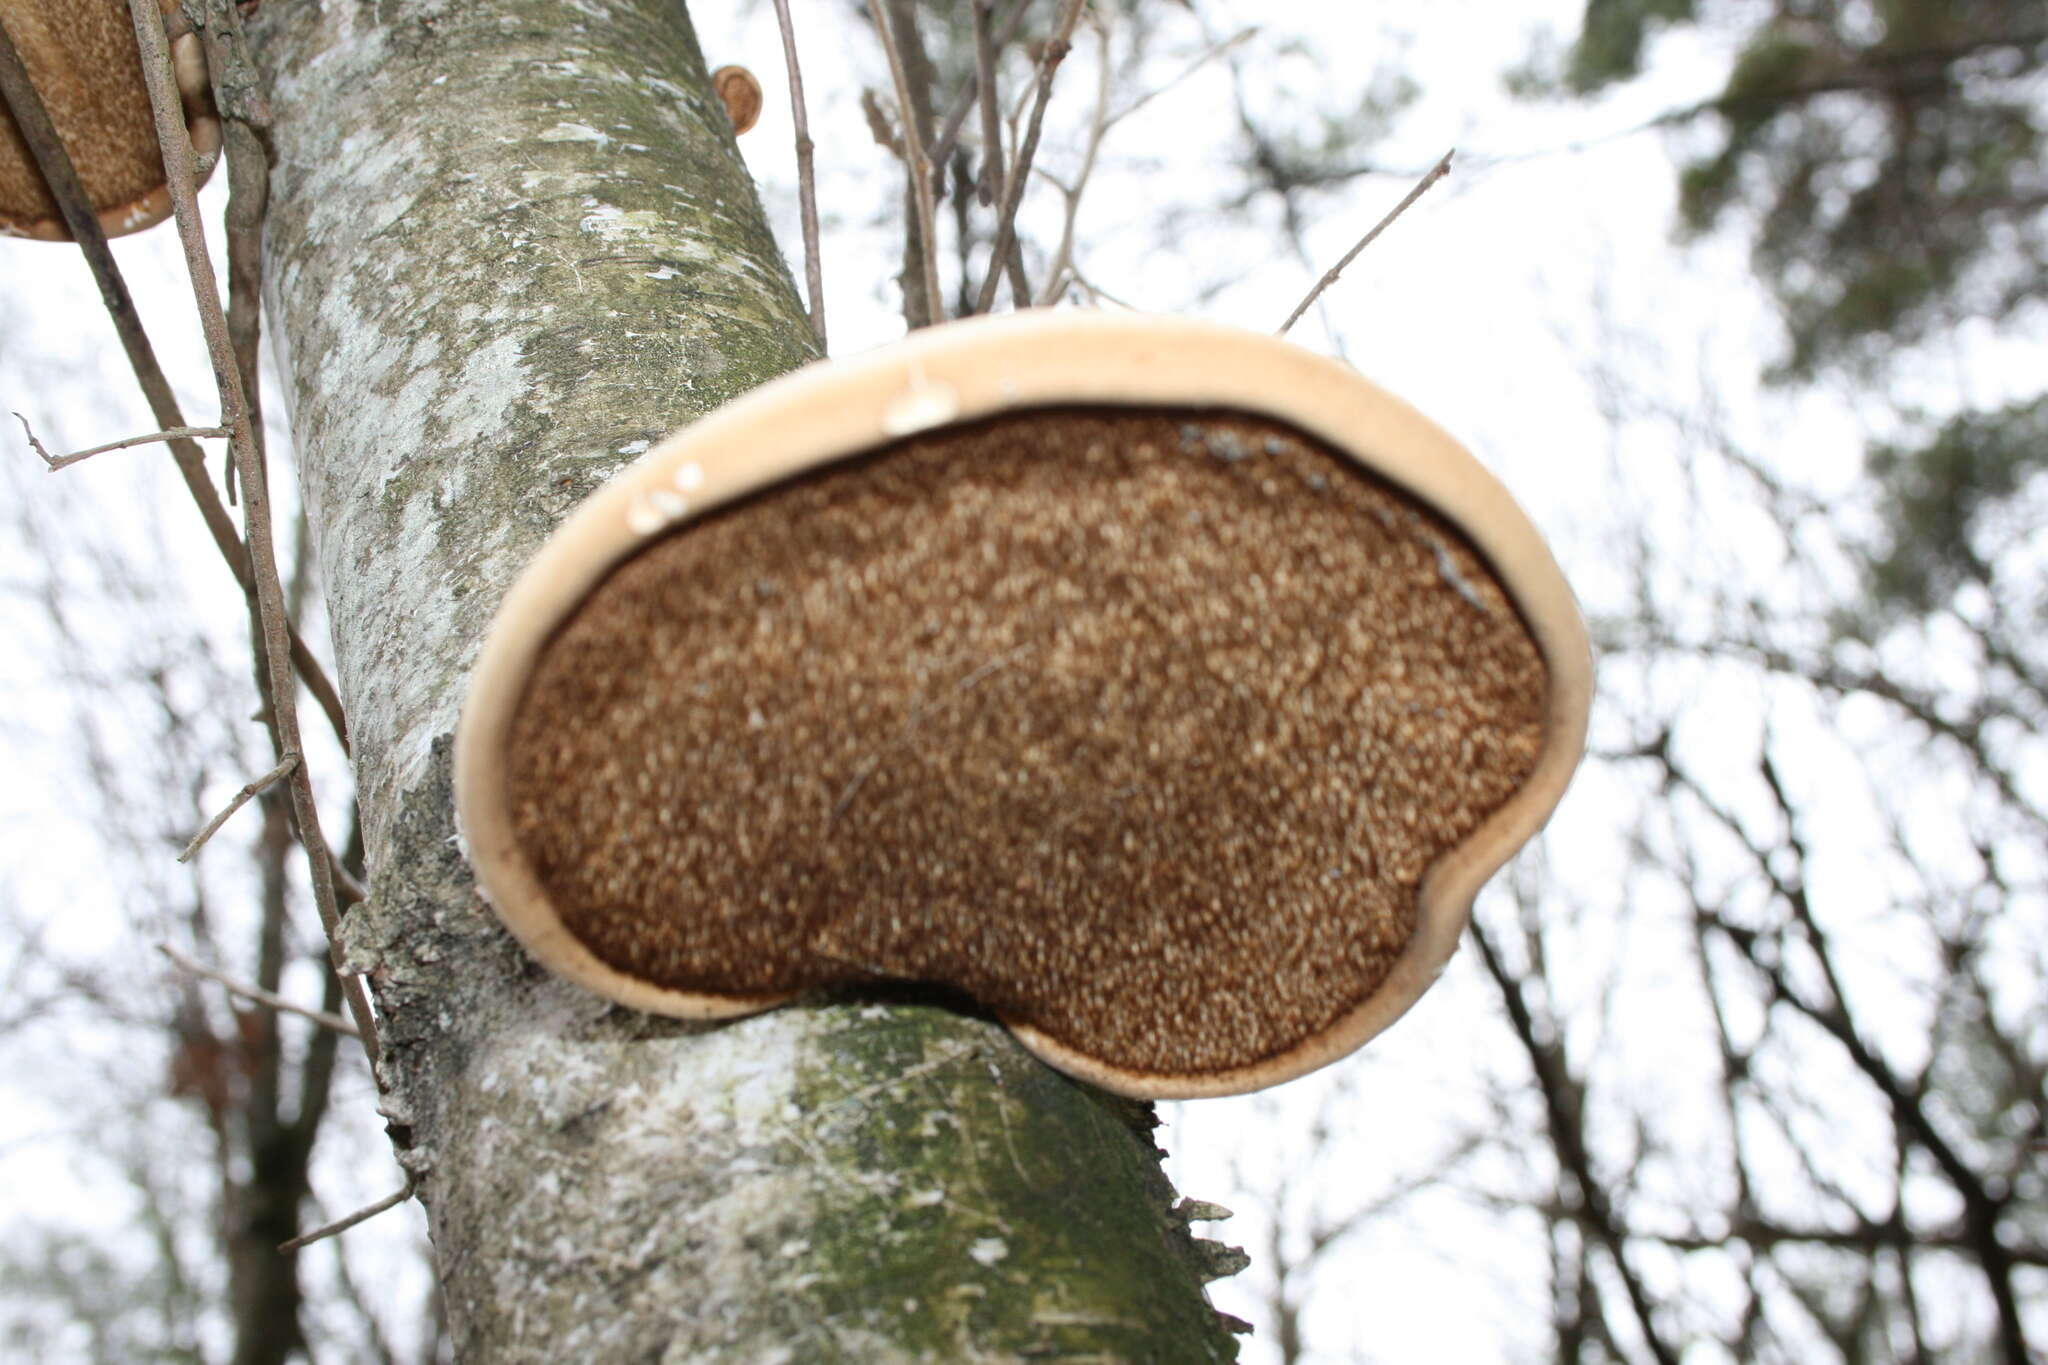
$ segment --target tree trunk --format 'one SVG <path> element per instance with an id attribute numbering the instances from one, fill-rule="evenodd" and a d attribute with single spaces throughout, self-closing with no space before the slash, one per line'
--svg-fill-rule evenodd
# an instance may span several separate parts
<path id="1" fill-rule="evenodd" d="M 350 965 L 369 972 L 384 1023 L 381 1084 L 401 1162 L 420 1179 L 458 1355 L 476 1361 L 903 1361 L 1079 1357 L 1184 1364 L 1235 1355 L 1201 1289 L 1203 1260 L 1158 1166 L 1148 1113 L 1050 1073 L 990 1025 L 935 1008 L 872 1002 L 793 1007 L 722 1027 L 691 1026 L 616 1009 L 534 968 L 477 898 L 453 823 L 447 753 L 469 665 L 501 592 L 560 516 L 662 433 L 811 358 L 809 330 L 676 0 L 302 0 L 262 6 L 251 32 L 273 99 L 275 168 L 266 279 L 349 714 L 374 894 L 347 918 Z"/>

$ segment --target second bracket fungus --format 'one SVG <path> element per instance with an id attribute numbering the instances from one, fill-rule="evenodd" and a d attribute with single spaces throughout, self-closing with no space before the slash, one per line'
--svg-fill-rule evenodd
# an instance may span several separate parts
<path id="1" fill-rule="evenodd" d="M 632 1007 L 699 1019 L 743 1015 L 822 988 L 885 981 L 937 982 L 973 997 L 1054 1067 L 1134 1097 L 1239 1093 L 1293 1077 L 1350 1052 L 1407 1010 L 1453 952 L 1478 887 L 1547 819 L 1579 758 L 1590 695 L 1589 645 L 1573 598 L 1537 533 L 1499 484 L 1439 428 L 1344 367 L 1273 339 L 1180 321 L 1062 312 L 958 323 L 767 385 L 660 444 L 568 520 L 509 592 L 480 659 L 457 742 L 457 798 L 480 880 L 505 923 L 541 961 Z"/>
<path id="2" fill-rule="evenodd" d="M 129 8 L 123 0 L 0 0 L 0 21 L 77 172 L 83 190 L 107 237 L 139 231 L 171 216 L 172 206 Z M 72 236 L 14 119 L 0 103 L 0 234 L 66 242 Z M 176 0 L 158 0 L 173 34 L 170 49 L 187 125 L 203 179 L 217 158 L 222 136 L 199 37 L 187 27 Z"/>

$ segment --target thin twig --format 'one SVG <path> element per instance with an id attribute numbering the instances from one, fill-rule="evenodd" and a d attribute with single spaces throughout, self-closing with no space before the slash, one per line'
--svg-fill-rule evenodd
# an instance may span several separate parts
<path id="1" fill-rule="evenodd" d="M 1112 127 L 1137 112 L 1148 104 L 1173 90 L 1199 72 L 1215 59 L 1247 41 L 1259 32 L 1258 25 L 1250 25 L 1213 44 L 1195 57 L 1174 76 L 1140 95 L 1129 104 L 1114 112 L 1106 121 L 1106 126 Z"/>
<path id="2" fill-rule="evenodd" d="M 792 112 L 810 321 L 821 353 L 828 349 L 822 279 L 819 224 L 816 201 L 814 158 L 814 144 L 808 128 L 807 110 L 792 19 L 787 0 L 774 0 L 786 61 Z"/>
<path id="3" fill-rule="evenodd" d="M 229 435 L 231 429 L 226 427 L 192 428 L 187 427 L 136 436 L 59 456 L 52 456 L 36 436 L 24 415 L 17 411 L 13 414 L 21 424 L 32 448 L 44 461 L 49 471 L 54 472 L 78 463 L 97 454 L 154 443 L 183 439 L 219 438 Z"/>
<path id="4" fill-rule="evenodd" d="M 266 774 L 243 786 L 223 809 L 208 822 L 177 858 L 180 863 L 189 862 L 206 842 L 245 804 L 289 774 L 301 760 L 296 753 L 288 753 L 280 763 Z"/>
<path id="5" fill-rule="evenodd" d="M 1008 174 L 1007 192 L 998 224 L 992 255 L 976 304 L 976 313 L 988 313 L 993 304 L 996 290 L 1014 243 L 1016 216 L 1039 141 L 1044 113 L 1050 98 L 1054 74 L 1070 48 L 1072 32 L 1079 19 L 1084 0 L 1068 0 L 1055 32 L 1045 43 L 1039 67 L 1037 91 L 1026 134 Z M 1019 295 L 1019 305 L 1028 304 L 1030 294 L 1026 291 Z"/>
<path id="6" fill-rule="evenodd" d="M 1283 337 L 1323 292 L 1338 279 L 1344 269 L 1389 226 L 1437 182 L 1448 174 L 1455 152 L 1454 148 L 1445 154 L 1418 182 L 1405 196 L 1332 267 L 1328 270 L 1302 300 L 1275 334 Z"/>
<path id="7" fill-rule="evenodd" d="M 280 1252 L 294 1251 L 314 1242 L 335 1236 L 355 1226 L 404 1203 L 415 1194 L 417 1180 L 409 1173 L 405 1185 L 393 1194 L 342 1218 L 282 1243 L 277 1247 Z"/>
<path id="8" fill-rule="evenodd" d="M 240 980 L 189 955 L 167 941 L 157 944 L 158 950 L 185 971 L 215 982 L 232 994 L 277 1011 L 294 1014 L 335 1032 L 351 1037 L 360 1037 L 356 1024 L 337 1014 L 298 1004 L 276 993 Z"/>
<path id="9" fill-rule="evenodd" d="M 896 91 L 902 130 L 904 157 L 910 168 L 916 218 L 915 228 L 922 243 L 921 260 L 928 315 L 933 322 L 942 320 L 944 302 L 939 290 L 935 209 L 931 167 L 919 129 L 908 77 L 893 29 L 880 0 L 869 0 L 870 13 L 888 61 Z"/>
<path id="10" fill-rule="evenodd" d="M 199 216 L 191 153 L 157 0 L 129 0 L 177 226 L 224 412 L 245 413 L 249 410 Z M 249 558 L 270 681 L 277 742 L 282 754 L 303 753 L 289 653 L 283 592 L 277 569 L 267 488 L 250 422 L 239 421 L 230 440 L 242 482 Z M 333 876 L 334 860 L 323 835 L 308 766 L 301 761 L 290 772 L 288 791 L 299 838 L 306 851 L 313 896 L 338 969 L 340 921 Z M 375 1023 L 363 980 L 353 975 L 342 978 L 342 988 L 372 1068 L 379 1059 Z"/>
<path id="11" fill-rule="evenodd" d="M 1108 107 L 1112 89 L 1109 33 L 1106 25 L 1098 16 L 1090 15 L 1100 43 L 1098 70 L 1097 97 L 1081 167 L 1071 188 L 1041 170 L 1041 175 L 1060 189 L 1066 203 L 1061 238 L 1037 302 L 1042 306 L 1049 306 L 1060 299 L 1072 268 L 1079 206 L 1097 162 L 1099 151 L 1112 121 Z"/>
<path id="12" fill-rule="evenodd" d="M 170 384 L 161 367 L 74 166 L 6 32 L 0 26 L 0 94 L 91 271 L 122 346 L 157 423 L 166 431 L 186 427 Z M 193 440 L 175 437 L 168 442 L 176 465 L 217 549 L 246 594 L 252 589 L 248 560 L 237 531 L 207 475 L 204 453 Z M 306 686 L 322 708 L 345 751 L 348 743 L 344 716 L 333 683 L 294 629 L 290 635 L 290 656 Z"/>

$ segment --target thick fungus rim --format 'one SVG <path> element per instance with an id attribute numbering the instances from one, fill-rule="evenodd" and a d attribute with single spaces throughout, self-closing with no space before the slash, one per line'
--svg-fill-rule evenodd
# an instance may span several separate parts
<path id="1" fill-rule="evenodd" d="M 916 433 L 1045 406 L 1215 410 L 1269 418 L 1301 430 L 1430 508 L 1462 532 L 1509 595 L 1541 657 L 1547 677 L 1542 748 L 1521 787 L 1428 870 L 1418 889 L 1416 925 L 1390 972 L 1372 993 L 1328 1027 L 1252 1064 L 1194 1074 L 1155 1074 L 1112 1065 L 1021 1021 L 1004 1020 L 1023 1044 L 1053 1066 L 1104 1088 L 1145 1099 L 1241 1094 L 1304 1074 L 1353 1051 L 1403 1014 L 1436 978 L 1456 947 L 1478 888 L 1544 823 L 1560 798 L 1582 751 L 1593 677 L 1588 640 L 1575 600 L 1537 532 L 1501 485 L 1441 428 L 1342 365 L 1273 338 L 1175 319 L 1063 311 L 1026 313 L 948 324 L 863 356 L 813 365 L 755 390 L 666 439 L 594 495 L 559 528 L 508 592 L 480 653 L 457 735 L 455 777 L 459 813 L 476 876 L 503 922 L 539 961 L 588 989 L 631 1007 L 687 1019 L 731 1018 L 770 1008 L 790 995 L 734 996 L 672 989 L 629 975 L 603 962 L 566 927 L 516 839 L 507 793 L 507 746 L 535 662 L 558 628 L 622 561 L 715 507 Z"/>

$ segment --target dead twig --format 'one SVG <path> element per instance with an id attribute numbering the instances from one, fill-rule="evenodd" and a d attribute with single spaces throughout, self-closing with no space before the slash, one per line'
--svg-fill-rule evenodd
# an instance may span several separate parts
<path id="1" fill-rule="evenodd" d="M 927 300 L 927 311 L 931 321 L 941 321 L 943 305 L 937 270 L 936 219 L 932 169 L 918 125 L 909 80 L 896 37 L 881 0 L 868 0 L 870 13 L 888 61 L 896 91 L 902 133 L 903 153 L 911 174 L 916 227 L 921 243 L 922 286 Z"/>
<path id="2" fill-rule="evenodd" d="M 230 427 L 180 428 L 137 436 L 58 456 L 52 456 L 36 436 L 24 415 L 17 411 L 13 414 L 21 424 L 32 448 L 42 458 L 51 473 L 78 463 L 97 454 L 154 443 L 183 439 L 222 438 L 230 434 Z"/>
<path id="3" fill-rule="evenodd" d="M 996 290 L 1015 240 L 1015 221 L 1038 144 L 1056 70 L 1071 47 L 1071 37 L 1082 11 L 1084 0 L 1068 0 L 1054 34 L 1045 42 L 1039 66 L 1037 90 L 1027 131 L 1007 178 L 1007 192 L 999 220 L 989 267 L 976 302 L 976 312 L 986 314 L 993 305 Z M 1027 288 L 1018 294 L 1019 305 L 1027 305 L 1031 297 Z"/>
<path id="4" fill-rule="evenodd" d="M 73 164 L 4 29 L 0 27 L 0 93 L 95 280 L 118 337 L 157 424 L 168 433 L 187 426 Z M 246 594 L 252 589 L 249 564 L 237 530 L 208 477 L 203 452 L 193 439 L 171 436 L 168 441 L 177 468 L 221 556 Z M 344 716 L 333 683 L 294 629 L 289 638 L 291 660 L 345 749 L 348 743 Z"/>
<path id="5" fill-rule="evenodd" d="M 1445 154 L 1392 209 L 1333 266 L 1320 279 L 1277 330 L 1276 334 L 1283 337 L 1324 291 L 1338 279 L 1344 269 L 1389 226 L 1437 182 L 1448 174 L 1455 152 L 1454 148 Z"/>
<path id="6" fill-rule="evenodd" d="M 243 786 L 222 810 L 210 820 L 179 855 L 177 860 L 181 863 L 189 862 L 206 842 L 245 804 L 286 776 L 299 764 L 301 758 L 295 753 L 288 753 L 280 763 L 266 774 Z"/>
<path id="7" fill-rule="evenodd" d="M 192 158 L 157 0 L 129 0 L 173 205 L 174 214 L 224 412 L 246 414 L 249 410 L 233 343 L 220 299 L 198 210 Z M 285 602 L 276 562 L 266 481 L 250 422 L 237 420 L 230 443 L 242 480 L 249 560 L 272 695 L 273 720 L 280 756 L 303 753 L 287 635 Z M 314 899 L 334 957 L 339 955 L 340 917 L 333 874 L 336 863 L 323 835 L 309 771 L 302 761 L 290 770 L 288 788 L 299 839 L 305 849 Z M 373 1069 L 378 1058 L 376 1030 L 367 992 L 359 976 L 342 976 L 342 990 Z"/>
<path id="8" fill-rule="evenodd" d="M 793 122 L 810 323 L 821 353 L 828 349 L 823 291 L 819 225 L 815 189 L 814 143 L 809 132 L 807 110 L 792 19 L 787 0 L 774 0 L 786 62 Z"/>
<path id="9" fill-rule="evenodd" d="M 219 984 L 231 994 L 277 1011 L 294 1014 L 335 1032 L 351 1037 L 360 1037 L 359 1031 L 349 1019 L 326 1011 L 300 1005 L 276 993 L 240 980 L 189 955 L 168 942 L 157 944 L 159 951 L 185 971 Z"/>
<path id="10" fill-rule="evenodd" d="M 405 1185 L 393 1194 L 342 1218 L 282 1243 L 277 1247 L 280 1252 L 294 1251 L 314 1242 L 335 1236 L 355 1226 L 404 1203 L 415 1194 L 417 1182 L 415 1177 L 408 1173 Z"/>

